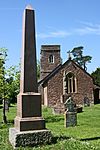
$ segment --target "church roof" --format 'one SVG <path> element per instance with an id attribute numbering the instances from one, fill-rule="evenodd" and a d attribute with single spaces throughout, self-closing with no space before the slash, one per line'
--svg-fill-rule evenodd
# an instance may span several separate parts
<path id="1" fill-rule="evenodd" d="M 53 75 L 60 69 L 62 65 L 61 64 L 59 65 L 54 69 L 53 70 L 53 71 L 41 80 L 38 82 L 38 85 L 42 83 L 43 82 L 44 83 L 45 82 Z"/>
<path id="2" fill-rule="evenodd" d="M 52 76 L 53 76 L 66 65 L 68 65 L 71 61 L 73 64 L 74 65 L 75 65 L 85 72 L 85 73 L 93 79 L 91 75 L 87 72 L 80 66 L 74 61 L 70 59 L 69 59 L 63 64 L 58 65 L 54 70 L 53 68 L 53 71 L 44 78 L 38 82 L 38 86 L 39 85 L 42 83 L 43 84 L 47 83 L 50 78 L 52 78 Z"/>

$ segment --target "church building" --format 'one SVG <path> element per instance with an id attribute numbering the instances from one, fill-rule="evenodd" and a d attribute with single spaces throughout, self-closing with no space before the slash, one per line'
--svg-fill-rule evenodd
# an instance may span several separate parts
<path id="1" fill-rule="evenodd" d="M 55 112 L 59 113 L 63 113 L 65 110 L 64 104 L 66 100 L 69 96 L 71 96 L 76 105 L 83 105 L 81 106 L 88 105 L 88 106 L 91 105 L 93 103 L 95 103 L 94 100 L 95 99 L 94 94 L 97 89 L 96 84 L 94 87 L 93 77 L 92 79 L 91 75 L 87 72 L 69 57 L 69 59 L 63 64 L 62 65 L 62 60 L 60 54 L 60 49 L 61 51 L 60 45 L 42 45 L 41 48 L 40 70 L 40 81 L 38 82 L 39 88 L 40 91 L 42 95 L 42 99 L 43 105 L 51 107 Z M 99 92 L 97 97 L 97 95 L 96 94 L 96 98 L 99 99 Z"/>

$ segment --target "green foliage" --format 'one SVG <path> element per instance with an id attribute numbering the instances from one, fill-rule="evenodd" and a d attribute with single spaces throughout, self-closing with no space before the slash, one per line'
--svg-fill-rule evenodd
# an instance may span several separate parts
<path id="1" fill-rule="evenodd" d="M 9 103 L 15 103 L 17 99 L 17 96 L 19 92 L 19 86 L 20 82 L 19 84 L 20 78 L 20 71 L 19 66 L 11 66 L 10 68 L 6 70 L 6 95 L 7 99 L 11 102 Z"/>
<path id="2" fill-rule="evenodd" d="M 0 102 L 1 104 L 4 97 L 5 92 L 4 94 L 5 85 L 5 65 L 7 54 L 7 49 L 5 48 L 0 48 Z"/>
<path id="3" fill-rule="evenodd" d="M 83 56 L 83 51 L 84 47 L 82 46 L 77 47 L 73 48 L 73 50 L 71 52 L 74 58 L 72 59 L 77 63 L 82 67 L 83 67 L 84 70 L 87 70 L 87 66 L 86 68 L 87 63 L 91 63 L 91 61 L 92 57 L 88 55 L 87 56 Z"/>
<path id="4" fill-rule="evenodd" d="M 3 92 L 3 70 L 4 72 L 3 68 L 3 64 L 1 58 L 0 61 L 0 100 L 2 100 L 3 94 L 2 96 Z"/>
<path id="5" fill-rule="evenodd" d="M 83 53 L 83 46 L 79 46 L 79 47 L 72 48 L 74 49 L 70 52 L 72 53 L 74 57 L 78 58 L 82 57 Z"/>
<path id="6" fill-rule="evenodd" d="M 64 120 L 63 116 L 59 114 L 60 115 L 53 115 L 52 113 L 52 109 L 47 107 L 43 106 L 43 115 L 45 119 L 45 121 L 50 123 L 51 122 L 58 122 Z"/>
<path id="7" fill-rule="evenodd" d="M 19 66 L 12 66 L 8 69 L 5 68 L 5 65 L 7 57 L 7 49 L 5 48 L 1 48 L 0 51 L 0 101 L 2 104 L 2 101 L 4 98 L 10 101 L 11 102 L 16 102 L 16 98 L 18 93 L 19 93 L 19 78 L 20 76 L 19 69 L 20 71 Z"/>
<path id="8" fill-rule="evenodd" d="M 98 68 L 93 72 L 91 73 L 93 74 L 91 74 L 94 79 L 95 84 L 99 85 L 100 87 L 100 68 Z"/>

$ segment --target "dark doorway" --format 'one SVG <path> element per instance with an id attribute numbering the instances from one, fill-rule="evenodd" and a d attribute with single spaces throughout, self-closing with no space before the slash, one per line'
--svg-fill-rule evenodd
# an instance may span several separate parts
<path id="1" fill-rule="evenodd" d="M 99 104 L 100 103 L 99 94 L 99 89 L 98 88 L 94 90 L 94 104 Z"/>

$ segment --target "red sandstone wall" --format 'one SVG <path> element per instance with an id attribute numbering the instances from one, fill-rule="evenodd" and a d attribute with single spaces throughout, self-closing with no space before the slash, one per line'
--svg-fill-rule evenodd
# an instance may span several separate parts
<path id="1" fill-rule="evenodd" d="M 48 81 L 48 105 L 52 107 L 54 107 L 55 104 L 56 106 L 56 104 L 61 102 L 61 97 L 63 94 L 63 77 L 64 71 L 69 72 L 71 71 L 76 76 L 77 80 L 77 93 L 72 93 L 72 96 L 74 100 L 76 103 L 77 104 L 83 104 L 83 100 L 85 95 L 87 94 L 87 96 L 92 103 L 93 101 L 93 81 L 91 77 L 78 67 L 74 64 L 74 66 L 71 61 L 68 65 L 65 64 L 63 68 Z"/>

